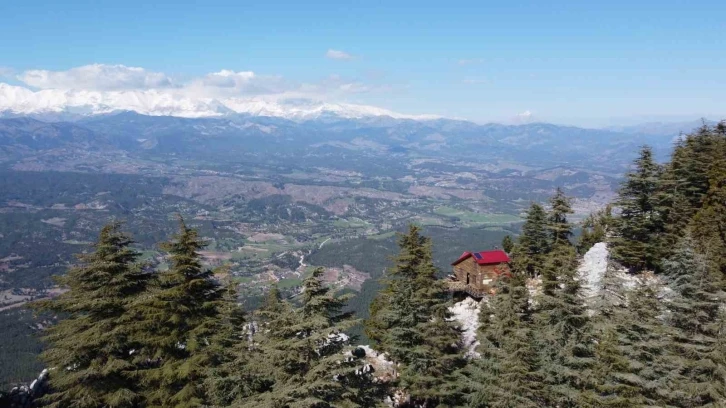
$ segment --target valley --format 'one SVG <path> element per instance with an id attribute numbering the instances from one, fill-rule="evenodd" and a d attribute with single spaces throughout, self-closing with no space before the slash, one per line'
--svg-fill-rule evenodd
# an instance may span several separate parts
<path id="1" fill-rule="evenodd" d="M 380 117 L 355 120 L 343 119 L 294 122 L 278 118 L 241 116 L 217 119 L 196 119 L 146 116 L 128 112 L 104 116 L 92 116 L 73 122 L 46 122 L 28 117 L 0 119 L 0 309 L 10 316 L 29 318 L 23 306 L 28 301 L 51 296 L 59 290 L 51 277 L 63 273 L 75 262 L 74 254 L 88 251 L 102 225 L 112 220 L 122 220 L 149 266 L 164 270 L 168 263 L 158 244 L 174 234 L 179 214 L 204 237 L 209 246 L 201 253 L 208 267 L 228 267 L 244 296 L 246 309 L 254 309 L 267 288 L 274 283 L 288 296 L 294 296 L 314 267 L 324 266 L 323 282 L 341 291 L 355 294 L 348 307 L 363 319 L 380 287 L 379 283 L 395 247 L 395 234 L 411 222 L 421 225 L 434 242 L 434 261 L 443 277 L 462 251 L 497 247 L 505 235 L 517 235 L 523 212 L 532 201 L 543 202 L 558 185 L 573 197 L 574 220 L 581 219 L 610 202 L 638 145 L 651 142 L 657 152 L 669 149 L 671 135 L 639 135 L 538 124 L 517 126 L 483 125 L 450 120 L 418 121 Z M 351 333 L 363 335 L 359 326 Z"/>
<path id="2" fill-rule="evenodd" d="M 0 152 L 2 171 L 0 206 L 3 239 L 0 248 L 0 289 L 7 293 L 0 306 L 9 307 L 39 290 L 37 297 L 54 288 L 50 276 L 63 272 L 73 261 L 72 254 L 86 249 L 100 225 L 112 219 L 123 220 L 150 264 L 164 265 L 164 257 L 154 246 L 174 230 L 176 213 L 202 232 L 210 247 L 203 254 L 210 266 L 228 265 L 245 290 L 255 295 L 273 282 L 292 291 L 316 264 L 300 261 L 314 259 L 317 253 L 359 238 L 377 242 L 390 239 L 410 221 L 435 231 L 466 231 L 516 232 L 522 211 L 533 201 L 542 202 L 557 185 L 574 197 L 575 218 L 582 218 L 611 200 L 635 147 L 648 141 L 661 150 L 669 147 L 669 135 L 639 135 L 538 124 L 518 126 L 486 125 L 443 119 L 424 121 L 375 117 L 354 120 L 342 118 L 295 122 L 281 118 L 244 116 L 197 119 L 146 116 L 127 112 L 103 116 L 90 116 L 74 122 L 46 122 L 28 117 L 0 119 Z M 383 258 L 371 271 L 341 261 L 328 263 L 330 282 L 356 292 L 369 277 L 378 277 L 387 263 Z"/>

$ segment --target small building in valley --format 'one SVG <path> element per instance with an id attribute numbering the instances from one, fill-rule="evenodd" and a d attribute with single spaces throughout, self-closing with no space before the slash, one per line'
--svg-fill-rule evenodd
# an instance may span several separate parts
<path id="1" fill-rule="evenodd" d="M 449 281 L 449 287 L 452 292 L 463 292 L 473 297 L 480 298 L 492 292 L 495 281 L 500 275 L 510 273 L 509 263 L 510 259 L 506 252 L 499 250 L 489 250 L 491 251 L 471 252 L 464 252 L 456 261 L 452 263 L 453 273 Z"/>

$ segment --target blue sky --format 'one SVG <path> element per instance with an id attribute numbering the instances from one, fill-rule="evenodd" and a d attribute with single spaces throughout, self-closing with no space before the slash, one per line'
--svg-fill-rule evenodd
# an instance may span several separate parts
<path id="1" fill-rule="evenodd" d="M 429 113 L 482 121 L 506 121 L 528 110 L 538 120 L 585 125 L 595 125 L 636 120 L 697 118 L 701 116 L 726 118 L 726 1 L 508 1 L 438 1 L 354 2 L 338 1 L 196 2 L 182 1 L 24 1 L 0 1 L 0 81 L 23 85 L 23 73 L 32 70 L 59 72 L 91 64 L 119 64 L 165 75 L 177 83 L 188 82 L 218 71 L 252 72 L 264 82 L 255 88 L 274 87 L 277 91 L 309 85 L 321 99 L 369 104 L 407 113 Z"/>

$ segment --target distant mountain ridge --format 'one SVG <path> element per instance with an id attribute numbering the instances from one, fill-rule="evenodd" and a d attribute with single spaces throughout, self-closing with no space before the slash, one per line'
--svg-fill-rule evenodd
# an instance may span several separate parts
<path id="1" fill-rule="evenodd" d="M 191 118 L 220 117 L 237 114 L 276 117 L 299 121 L 329 117 L 347 118 L 388 117 L 399 119 L 432 120 L 440 117 L 433 115 L 408 115 L 373 106 L 344 103 L 329 103 L 307 99 L 288 99 L 277 101 L 270 101 L 259 98 L 228 98 L 224 99 L 204 98 L 196 98 L 169 90 L 161 91 L 155 90 L 99 91 L 48 89 L 36 91 L 23 87 L 0 83 L 0 115 L 7 116 L 27 115 L 50 118 L 58 120 L 72 120 L 82 117 L 130 111 L 149 116 L 170 116 Z"/>
<path id="2" fill-rule="evenodd" d="M 374 106 L 345 103 L 331 103 L 302 98 L 275 100 L 267 100 L 263 98 L 197 98 L 173 89 L 153 90 L 100 91 L 49 89 L 34 91 L 25 87 L 0 82 L 0 118 L 28 117 L 48 122 L 73 122 L 129 112 L 145 116 L 196 119 L 210 118 L 240 120 L 269 118 L 273 121 L 280 119 L 309 126 L 343 129 L 370 127 L 376 128 L 399 127 L 404 122 L 411 129 L 431 128 L 451 132 L 468 132 L 475 130 L 501 128 L 506 132 L 518 126 L 556 126 L 560 128 L 583 129 L 576 127 L 529 122 L 506 125 L 494 123 L 484 124 L 433 115 L 418 115 L 404 114 Z M 684 122 L 655 122 L 624 126 L 611 126 L 600 129 L 587 129 L 593 132 L 636 135 L 651 137 L 676 136 L 681 133 L 687 133 L 701 126 L 703 119 Z M 518 140 L 515 134 L 509 141 L 513 143 Z M 705 121 L 713 126 L 714 121 Z M 539 129 L 547 134 L 547 129 Z"/>
<path id="3" fill-rule="evenodd" d="M 562 165 L 583 167 L 618 173 L 629 163 L 639 146 L 649 143 L 660 158 L 665 159 L 672 143 L 671 136 L 638 134 L 537 123 L 518 125 L 489 124 L 481 125 L 471 122 L 447 119 L 419 120 L 374 116 L 350 119 L 329 115 L 307 120 L 293 120 L 279 117 L 238 114 L 223 117 L 195 118 L 141 115 L 133 111 L 81 117 L 71 122 L 43 122 L 28 117 L 0 118 L 0 150 L 17 152 L 41 150 L 66 146 L 88 150 L 113 148 L 155 154 L 178 154 L 210 160 L 233 159 L 243 152 L 255 152 L 268 155 L 286 154 L 296 156 L 327 154 L 334 151 L 341 155 L 352 154 L 356 157 L 410 153 L 421 157 L 454 158 L 472 163 L 493 163 L 503 160 L 546 168 Z"/>
<path id="4" fill-rule="evenodd" d="M 25 117 L 0 119 L 0 147 L 19 146 L 33 150 L 41 150 L 65 147 L 73 147 L 91 150 L 98 148 L 109 148 L 113 144 L 104 136 L 80 125 L 64 122 L 48 123 Z"/>
<path id="5" fill-rule="evenodd" d="M 611 126 L 606 128 L 606 129 L 618 132 L 654 135 L 669 135 L 676 136 L 689 133 L 705 125 L 712 126 L 717 125 L 716 121 L 704 119 L 696 120 L 680 122 L 651 122 L 634 125 L 622 126 Z"/>

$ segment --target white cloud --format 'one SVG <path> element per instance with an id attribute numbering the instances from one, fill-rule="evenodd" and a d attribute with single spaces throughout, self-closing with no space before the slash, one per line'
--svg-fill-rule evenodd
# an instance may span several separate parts
<path id="1" fill-rule="evenodd" d="M 184 80 L 175 79 L 164 73 L 150 71 L 142 68 L 119 65 L 92 64 L 61 71 L 55 71 L 38 69 L 21 72 L 13 77 L 31 87 L 44 90 L 109 91 L 152 91 L 173 99 L 185 98 L 190 100 L 209 99 L 223 100 L 229 98 L 252 98 L 276 101 L 291 98 L 303 98 L 327 101 L 345 99 L 347 96 L 373 92 L 386 92 L 392 89 L 391 85 L 374 84 L 342 77 L 338 75 L 331 75 L 315 82 L 303 82 L 288 80 L 278 75 L 263 75 L 250 71 L 238 71 L 225 69 Z"/>
<path id="2" fill-rule="evenodd" d="M 337 60 L 350 60 L 355 59 L 353 55 L 343 51 L 331 49 L 327 49 L 329 50 L 325 53 L 326 58 Z"/>
<path id="3" fill-rule="evenodd" d="M 513 118 L 513 122 L 517 124 L 525 124 L 530 123 L 534 120 L 532 111 L 527 110 L 523 112 L 518 114 Z"/>
<path id="4" fill-rule="evenodd" d="M 251 71 L 234 71 L 225 69 L 217 72 L 207 74 L 202 77 L 194 79 L 182 86 L 182 91 L 188 94 L 213 98 L 222 97 L 245 96 L 274 95 L 287 92 L 295 89 L 297 86 L 284 80 L 281 76 L 258 75 Z"/>
<path id="5" fill-rule="evenodd" d="M 18 80 L 32 87 L 43 89 L 75 89 L 109 91 L 114 90 L 149 89 L 154 88 L 166 88 L 174 86 L 170 77 L 162 73 L 150 71 L 143 68 L 119 65 L 93 64 L 73 68 L 65 71 L 31 70 L 25 71 L 17 76 Z"/>
<path id="6" fill-rule="evenodd" d="M 258 74 L 251 71 L 238 71 L 226 69 L 182 80 L 140 68 L 112 65 L 92 64 L 63 71 L 35 70 L 21 72 L 16 75 L 9 69 L 10 78 L 17 78 L 29 87 L 17 86 L 0 81 L 0 112 L 9 111 L 22 114 L 72 112 L 76 114 L 100 114 L 121 111 L 133 111 L 149 115 L 167 115 L 185 117 L 215 117 L 233 112 L 301 119 L 315 117 L 324 112 L 332 112 L 347 117 L 375 116 L 382 115 L 423 119 L 430 119 L 434 116 L 403 115 L 373 106 L 357 105 L 363 99 L 360 94 L 387 93 L 398 90 L 400 86 L 388 85 L 370 78 L 361 81 L 334 74 L 316 81 L 305 82 L 288 80 L 279 76 Z"/>
<path id="7" fill-rule="evenodd" d="M 3 66 L 0 66 L 0 78 L 6 77 L 10 77 L 14 74 L 14 70 L 12 68 Z"/>
<path id="8" fill-rule="evenodd" d="M 237 72 L 229 70 L 222 70 L 218 72 L 207 74 L 202 80 L 205 85 L 210 86 L 226 88 L 235 88 L 248 83 L 256 77 L 253 71 L 245 71 Z"/>

